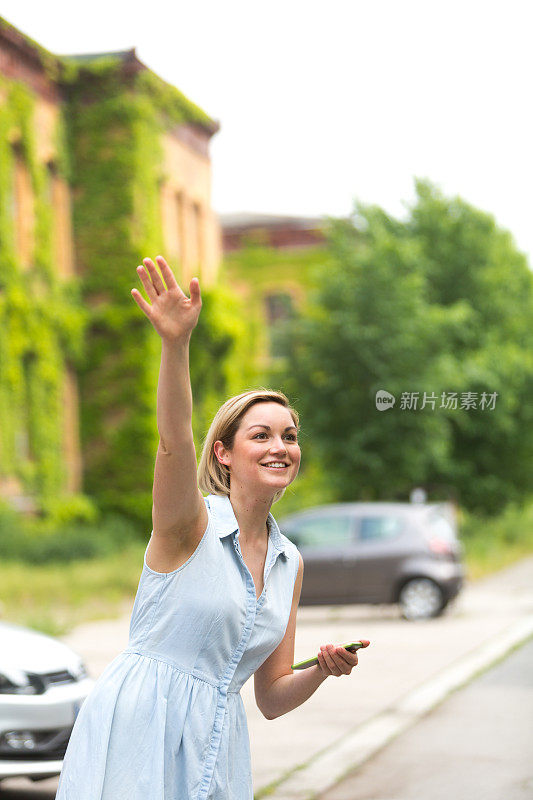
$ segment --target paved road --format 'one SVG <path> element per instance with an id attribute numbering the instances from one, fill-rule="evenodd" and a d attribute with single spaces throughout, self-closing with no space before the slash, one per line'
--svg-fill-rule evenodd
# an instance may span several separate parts
<path id="1" fill-rule="evenodd" d="M 437 708 L 377 754 L 334 788 L 320 795 L 319 800 L 460 800 L 531 800 L 533 796 L 533 638 L 523 645 L 466 687 L 452 694 Z"/>
<path id="2" fill-rule="evenodd" d="M 308 701 L 290 713 L 271 721 L 265 720 L 255 705 L 252 677 L 241 690 L 248 719 L 255 793 L 260 798 L 269 784 L 277 782 L 300 765 L 316 758 L 318 752 L 342 739 L 353 730 L 399 702 L 410 692 L 448 668 L 460 663 L 496 635 L 501 634 L 518 622 L 533 617 L 533 556 L 476 583 L 468 582 L 457 600 L 437 619 L 411 623 L 402 620 L 396 607 L 351 606 L 301 607 L 298 612 L 295 648 L 295 661 L 315 655 L 320 645 L 367 638 L 372 644 L 360 653 L 358 666 L 350 676 L 329 677 Z M 126 645 L 133 597 L 119 619 L 83 624 L 63 640 L 83 656 L 93 677 L 97 678 L 104 668 Z M 34 785 L 23 779 L 5 781 L 1 800 L 54 799 L 57 782 L 56 777 Z M 7 788 L 15 790 L 8 796 Z"/>

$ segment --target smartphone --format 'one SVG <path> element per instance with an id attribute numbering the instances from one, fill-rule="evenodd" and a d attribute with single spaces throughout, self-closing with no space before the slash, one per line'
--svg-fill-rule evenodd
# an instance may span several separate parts
<path id="1" fill-rule="evenodd" d="M 318 664 L 318 658 L 317 657 L 296 663 L 291 666 L 291 669 L 304 669 Z M 351 642 L 340 645 L 351 652 L 354 652 L 358 649 L 364 646 L 361 642 Z"/>

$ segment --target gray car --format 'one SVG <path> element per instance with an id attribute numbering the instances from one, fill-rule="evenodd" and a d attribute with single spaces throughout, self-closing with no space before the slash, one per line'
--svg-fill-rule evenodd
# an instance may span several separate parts
<path id="1" fill-rule="evenodd" d="M 449 504 L 382 503 L 363 503 L 355 502 L 320 506 L 281 518 L 279 528 L 299 549 L 304 560 L 304 574 L 300 605 L 342 604 L 399 604 L 402 616 L 410 620 L 434 617 L 442 613 L 449 601 L 458 594 L 464 582 L 463 547 L 458 538 L 453 510 Z"/>

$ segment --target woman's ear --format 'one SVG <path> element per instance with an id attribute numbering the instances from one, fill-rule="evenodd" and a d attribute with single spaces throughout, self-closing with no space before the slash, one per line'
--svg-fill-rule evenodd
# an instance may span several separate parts
<path id="1" fill-rule="evenodd" d="M 226 451 L 221 441 L 217 440 L 214 444 L 214 452 L 218 462 L 223 466 L 229 467 L 229 459 Z"/>

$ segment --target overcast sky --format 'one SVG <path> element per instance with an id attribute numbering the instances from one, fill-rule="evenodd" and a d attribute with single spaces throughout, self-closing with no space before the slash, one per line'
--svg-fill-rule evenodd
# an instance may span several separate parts
<path id="1" fill-rule="evenodd" d="M 511 231 L 517 245 L 533 263 L 532 193 L 533 183 L 531 88 L 533 75 L 532 12 L 530 2 L 475 0 L 387 0 L 373 3 L 356 0 L 272 0 L 267 4 L 244 0 L 128 3 L 99 0 L 83 3 L 61 0 L 2 0 L 0 15 L 58 55 L 135 48 L 139 59 L 221 122 L 221 131 L 212 139 L 213 205 L 218 212 L 247 211 L 301 215 L 347 215 L 356 201 L 378 204 L 400 218 L 414 198 L 413 176 L 428 177 L 448 195 L 457 195 L 494 215 L 499 225 Z"/>

